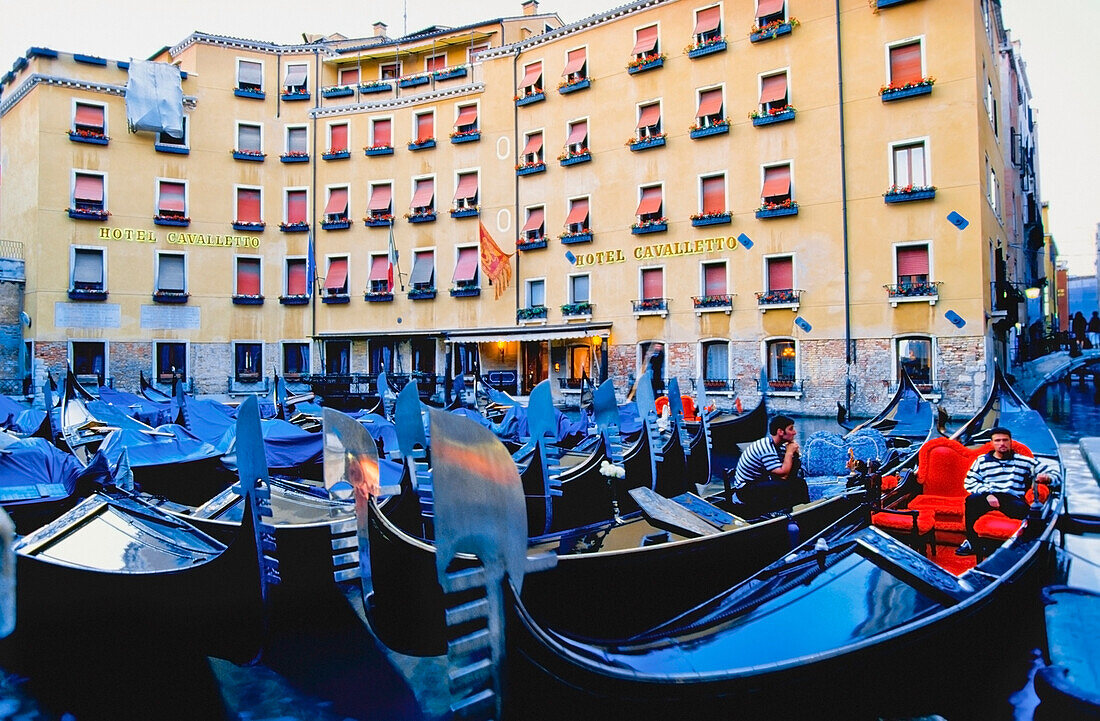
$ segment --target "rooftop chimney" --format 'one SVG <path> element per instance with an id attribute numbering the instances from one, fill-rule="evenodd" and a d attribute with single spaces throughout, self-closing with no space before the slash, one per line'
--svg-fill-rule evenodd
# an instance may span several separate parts
<path id="1" fill-rule="evenodd" d="M 522 3 L 523 13 L 524 16 L 532 16 L 537 14 L 538 4 L 539 4 L 537 0 L 526 0 Z"/>
<path id="2" fill-rule="evenodd" d="M 374 34 L 375 37 L 385 37 L 387 26 L 385 23 L 379 21 L 373 24 Z"/>

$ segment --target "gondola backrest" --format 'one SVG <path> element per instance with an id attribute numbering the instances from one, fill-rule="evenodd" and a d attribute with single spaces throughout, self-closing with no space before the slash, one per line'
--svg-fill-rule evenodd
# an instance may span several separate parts
<path id="1" fill-rule="evenodd" d="M 965 476 L 977 453 L 951 438 L 935 438 L 925 443 L 921 448 L 918 455 L 918 479 L 925 495 L 944 496 L 958 496 L 965 495 L 963 484 Z"/>

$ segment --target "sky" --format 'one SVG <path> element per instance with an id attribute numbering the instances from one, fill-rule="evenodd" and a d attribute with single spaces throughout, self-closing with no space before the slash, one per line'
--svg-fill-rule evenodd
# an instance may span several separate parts
<path id="1" fill-rule="evenodd" d="M 459 26 L 475 20 L 522 14 L 520 0 L 478 0 L 476 18 L 469 15 L 469 4 L 431 0 L 408 3 L 374 0 L 345 5 L 329 3 L 324 6 L 299 0 L 193 0 L 174 4 L 153 0 L 111 0 L 90 4 L 85 0 L 52 0 L 48 17 L 27 9 L 34 4 L 12 0 L 2 0 L 5 7 L 0 24 L 0 74 L 32 45 L 114 59 L 147 58 L 162 47 L 174 45 L 195 31 L 280 43 L 301 42 L 303 32 L 363 37 L 373 35 L 372 23 L 385 22 L 392 38 L 433 24 Z M 1100 0 L 1060 0 L 1057 13 L 1043 0 L 1001 0 L 1006 25 L 1014 39 L 1021 41 L 1040 130 L 1040 190 L 1043 200 L 1050 203 L 1049 228 L 1072 275 L 1095 274 L 1097 224 L 1100 220 L 1100 137 L 1095 120 L 1100 116 L 1100 94 L 1095 79 L 1100 67 L 1100 43 L 1095 42 L 1094 29 L 1100 26 Z M 539 11 L 558 13 L 566 24 L 621 4 L 626 0 L 542 0 Z"/>

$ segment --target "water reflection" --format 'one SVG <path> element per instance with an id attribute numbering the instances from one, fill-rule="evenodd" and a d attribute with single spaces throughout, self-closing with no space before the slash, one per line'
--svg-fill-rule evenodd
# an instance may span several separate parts
<path id="1" fill-rule="evenodd" d="M 1031 403 L 1045 418 L 1061 443 L 1076 443 L 1081 437 L 1100 434 L 1100 387 L 1088 382 L 1057 382 L 1041 388 Z"/>

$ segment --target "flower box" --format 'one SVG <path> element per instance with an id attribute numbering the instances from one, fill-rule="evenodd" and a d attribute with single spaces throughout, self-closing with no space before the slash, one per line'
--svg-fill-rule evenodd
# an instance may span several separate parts
<path id="1" fill-rule="evenodd" d="M 293 152 L 285 153 L 280 156 L 280 161 L 283 163 L 300 163 L 309 161 L 309 153 Z"/>
<path id="2" fill-rule="evenodd" d="M 450 141 L 452 144 L 456 144 L 479 141 L 481 136 L 480 131 L 476 130 L 475 131 L 457 132 L 450 136 Z"/>
<path id="3" fill-rule="evenodd" d="M 537 163 L 530 163 L 521 165 L 516 167 L 516 176 L 523 176 L 541 173 L 546 170 L 546 166 L 544 162 L 539 162 Z"/>
<path id="4" fill-rule="evenodd" d="M 391 146 L 374 146 L 372 147 L 365 147 L 364 152 L 366 156 L 377 156 L 392 155 L 395 149 Z"/>
<path id="5" fill-rule="evenodd" d="M 796 109 L 788 105 L 786 108 L 778 111 L 770 111 L 766 114 L 754 113 L 750 115 L 753 126 L 762 126 L 786 121 L 795 119 Z"/>
<path id="6" fill-rule="evenodd" d="M 762 313 L 770 309 L 788 309 L 797 310 L 800 304 L 800 298 L 803 290 L 776 290 L 774 291 L 762 291 L 755 294 L 758 306 Z"/>
<path id="7" fill-rule="evenodd" d="M 528 251 L 540 249 L 547 247 L 547 239 L 544 235 L 537 238 L 522 240 L 518 240 L 516 244 L 516 249 L 520 251 Z"/>
<path id="8" fill-rule="evenodd" d="M 782 380 L 767 380 L 767 392 L 775 394 L 797 396 L 801 394 L 802 388 L 802 381 L 780 379 Z"/>
<path id="9" fill-rule="evenodd" d="M 427 223 L 436 221 L 437 217 L 435 212 L 425 212 L 423 213 L 419 213 L 407 214 L 406 217 L 409 223 Z"/>
<path id="10" fill-rule="evenodd" d="M 73 57 L 74 61 L 86 64 L 101 66 L 106 66 L 107 62 L 106 59 L 95 56 L 74 53 Z"/>
<path id="11" fill-rule="evenodd" d="M 68 290 L 68 296 L 70 300 L 79 301 L 102 301 L 107 299 L 108 295 L 108 291 L 104 289 L 83 289 L 73 288 Z"/>
<path id="12" fill-rule="evenodd" d="M 591 242 L 593 239 L 592 231 L 586 230 L 584 231 L 570 233 L 566 233 L 560 236 L 560 241 L 564 244 L 574 244 Z"/>
<path id="13" fill-rule="evenodd" d="M 696 127 L 691 128 L 689 134 L 692 139 L 696 139 L 714 135 L 725 134 L 729 132 L 730 126 L 729 122 L 717 123 L 707 127 L 696 128 Z"/>
<path id="14" fill-rule="evenodd" d="M 286 233 L 307 232 L 309 229 L 309 224 L 306 222 L 299 222 L 295 223 L 280 223 L 280 230 Z"/>
<path id="15" fill-rule="evenodd" d="M 155 225 L 168 226 L 185 227 L 189 226 L 190 218 L 177 216 L 154 216 L 153 220 Z"/>
<path id="16" fill-rule="evenodd" d="M 515 101 L 516 107 L 524 106 L 546 100 L 546 94 L 542 91 L 537 91 L 521 97 L 517 97 Z"/>
<path id="17" fill-rule="evenodd" d="M 189 293 L 185 292 L 171 291 L 155 291 L 152 295 L 152 300 L 157 303 L 168 304 L 183 304 L 188 303 Z"/>
<path id="18" fill-rule="evenodd" d="M 695 296 L 692 298 L 696 316 L 700 316 L 705 312 L 725 312 L 728 316 L 732 311 L 733 294 L 717 294 L 715 295 Z"/>
<path id="19" fill-rule="evenodd" d="M 371 292 L 369 291 L 364 293 L 364 300 L 367 302 L 386 302 L 393 301 L 394 296 L 392 292 Z"/>
<path id="20" fill-rule="evenodd" d="M 243 88 L 238 87 L 234 89 L 234 95 L 238 97 L 253 99 L 264 99 L 265 95 L 264 91 L 255 89 Z"/>
<path id="21" fill-rule="evenodd" d="M 232 153 L 234 159 L 238 160 L 258 162 L 262 162 L 266 159 L 266 154 L 258 151 L 249 151 L 233 150 Z"/>
<path id="22" fill-rule="evenodd" d="M 693 59 L 725 51 L 727 50 L 727 43 L 724 37 L 706 42 L 696 45 L 687 47 L 687 54 L 688 58 Z"/>
<path id="23" fill-rule="evenodd" d="M 592 160 L 591 152 L 585 150 L 585 152 L 559 157 L 560 166 L 564 167 L 588 162 Z"/>
<path id="24" fill-rule="evenodd" d="M 903 4 L 911 0 L 876 0 L 876 7 L 880 9 Z"/>
<path id="25" fill-rule="evenodd" d="M 375 82 L 371 83 L 358 85 L 358 89 L 361 94 L 371 94 L 384 92 L 392 90 L 392 85 L 387 82 Z"/>
<path id="26" fill-rule="evenodd" d="M 430 138 L 425 140 L 417 142 L 410 142 L 406 145 L 410 151 L 417 151 L 436 147 L 436 142 L 434 138 Z"/>
<path id="27" fill-rule="evenodd" d="M 481 291 L 480 287 L 472 286 L 467 287 L 457 287 L 449 289 L 451 297 L 474 297 L 479 296 Z"/>
<path id="28" fill-rule="evenodd" d="M 632 225 L 631 232 L 634 235 L 648 234 L 652 233 L 665 232 L 668 228 L 666 218 L 658 221 L 651 221 Z"/>
<path id="29" fill-rule="evenodd" d="M 936 192 L 936 187 L 929 187 L 927 188 L 920 188 L 906 189 L 892 188 L 883 194 L 884 202 L 888 204 L 934 199 Z"/>
<path id="30" fill-rule="evenodd" d="M 411 88 L 430 83 L 430 77 L 427 75 L 417 75 L 400 78 L 397 85 L 401 88 Z"/>
<path id="31" fill-rule="evenodd" d="M 559 94 L 568 94 L 591 87 L 591 81 L 588 77 L 570 82 L 567 82 L 559 85 L 558 90 Z"/>
<path id="32" fill-rule="evenodd" d="M 479 217 L 479 208 L 475 207 L 476 208 L 461 208 L 457 209 L 453 208 L 450 211 L 450 216 L 453 218 Z"/>
<path id="33" fill-rule="evenodd" d="M 325 295 L 321 296 L 322 303 L 327 304 L 346 304 L 350 302 L 350 296 L 346 293 Z"/>
<path id="34" fill-rule="evenodd" d="M 730 212 L 723 212 L 721 213 L 698 214 L 691 216 L 691 225 L 694 227 L 701 227 L 715 225 L 727 224 L 731 222 L 732 218 Z"/>
<path id="35" fill-rule="evenodd" d="M 768 206 L 758 208 L 755 212 L 756 219 L 763 219 L 787 216 L 797 215 L 799 211 L 799 207 L 796 202 L 788 205 Z"/>
<path id="36" fill-rule="evenodd" d="M 350 158 L 350 151 L 345 149 L 345 150 L 330 151 L 322 154 L 322 159 L 327 161 L 334 160 L 345 159 Z"/>
<path id="37" fill-rule="evenodd" d="M 419 288 L 415 289 L 410 289 L 407 296 L 410 300 L 419 300 L 434 299 L 437 292 L 435 288 Z"/>
<path id="38" fill-rule="evenodd" d="M 154 142 L 154 150 L 157 152 L 188 155 L 189 153 L 189 147 L 182 145 Z"/>
<path id="39" fill-rule="evenodd" d="M 100 145 L 108 145 L 109 141 L 109 137 L 104 134 L 87 131 L 69 131 L 69 137 L 71 141 L 75 142 Z"/>
<path id="40" fill-rule="evenodd" d="M 322 222 L 321 225 L 322 229 L 327 230 L 341 230 L 350 228 L 350 220 L 347 218 L 341 218 Z"/>
<path id="41" fill-rule="evenodd" d="M 880 90 L 881 98 L 882 102 L 889 102 L 932 93 L 933 82 L 921 82 L 923 83 L 896 88 L 886 87 Z"/>
<path id="42" fill-rule="evenodd" d="M 234 230 L 250 232 L 262 232 L 265 228 L 265 222 L 245 222 L 235 221 L 231 224 Z"/>
<path id="43" fill-rule="evenodd" d="M 90 220 L 97 221 L 105 221 L 110 216 L 110 212 L 106 210 L 86 209 L 79 209 L 69 208 L 67 210 L 69 218 L 76 219 Z"/>
<path id="44" fill-rule="evenodd" d="M 393 215 L 386 214 L 386 215 L 370 216 L 363 218 L 365 227 L 387 227 L 393 225 Z"/>
<path id="45" fill-rule="evenodd" d="M 294 295 L 283 295 L 279 296 L 279 302 L 283 305 L 305 305 L 309 303 L 310 297 L 308 294 L 296 294 Z"/>
<path id="46" fill-rule="evenodd" d="M 323 98 L 334 98 L 350 96 L 354 95 L 355 89 L 351 86 L 335 86 L 333 87 L 322 88 L 321 93 Z"/>
<path id="47" fill-rule="evenodd" d="M 235 305 L 262 305 L 264 301 L 264 295 L 244 295 L 236 294 L 232 296 L 232 303 Z"/>
<path id="48" fill-rule="evenodd" d="M 310 93 L 307 91 L 292 91 L 290 92 L 284 92 L 280 94 L 283 101 L 301 101 L 310 99 Z"/>
<path id="49" fill-rule="evenodd" d="M 593 304 L 589 302 L 575 302 L 561 305 L 561 312 L 563 317 L 569 317 L 573 318 L 580 317 L 590 317 L 593 312 Z"/>
<path id="50" fill-rule="evenodd" d="M 771 39 L 791 33 L 793 29 L 799 22 L 793 18 L 785 22 L 777 21 L 768 24 L 762 28 L 758 28 L 754 27 L 750 32 L 749 36 L 750 42 L 755 43 Z"/>
<path id="51" fill-rule="evenodd" d="M 916 283 L 894 284 L 888 284 L 883 286 L 886 290 L 891 307 L 896 307 L 898 303 L 909 302 L 921 302 L 926 301 L 931 305 L 935 305 L 938 300 L 938 292 L 941 281 L 925 281 Z"/>
<path id="52" fill-rule="evenodd" d="M 517 322 L 540 320 L 546 320 L 548 313 L 548 308 L 545 306 L 532 306 L 517 309 L 516 314 L 516 318 Z"/>
<path id="53" fill-rule="evenodd" d="M 638 139 L 634 139 L 628 142 L 628 146 L 630 150 L 636 152 L 666 145 L 666 139 L 663 133 L 662 135 Z"/>
<path id="54" fill-rule="evenodd" d="M 433 72 L 432 75 L 436 80 L 445 80 L 464 77 L 467 75 L 467 69 L 463 66 L 457 66 L 459 67 L 446 68 Z"/>
<path id="55" fill-rule="evenodd" d="M 660 315 L 663 317 L 667 316 L 668 310 L 667 298 L 646 298 L 638 300 L 632 300 L 632 307 L 634 315 Z"/>
<path id="56" fill-rule="evenodd" d="M 635 60 L 628 63 L 627 68 L 628 74 L 633 75 L 662 67 L 666 56 L 662 55 L 648 56 L 640 60 Z"/>

